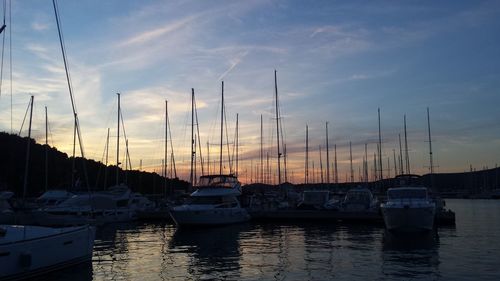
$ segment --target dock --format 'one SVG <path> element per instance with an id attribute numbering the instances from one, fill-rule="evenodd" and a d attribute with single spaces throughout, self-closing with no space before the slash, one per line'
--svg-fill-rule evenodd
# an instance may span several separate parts
<path id="1" fill-rule="evenodd" d="M 262 221 L 271 221 L 275 222 L 282 221 L 321 221 L 334 222 L 357 223 L 378 224 L 383 225 L 384 221 L 380 212 L 348 212 L 329 210 L 308 210 L 286 209 L 282 210 L 267 210 L 263 211 L 255 210 L 248 210 L 249 213 L 253 220 Z M 455 225 L 455 214 L 451 211 L 444 211 L 436 214 L 436 218 L 435 222 L 437 226 L 451 225 Z"/>

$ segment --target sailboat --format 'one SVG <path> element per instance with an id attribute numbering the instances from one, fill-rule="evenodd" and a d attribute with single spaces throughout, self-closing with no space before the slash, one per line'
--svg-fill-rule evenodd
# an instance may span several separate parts
<path id="1" fill-rule="evenodd" d="M 207 175 L 202 175 L 198 181 L 197 190 L 190 195 L 190 201 L 185 204 L 171 208 L 170 213 L 172 218 L 178 226 L 201 226 L 224 225 L 248 221 L 250 217 L 246 209 L 242 208 L 238 199 L 241 194 L 241 184 L 238 180 L 236 175 L 222 173 L 222 147 L 223 131 L 224 109 L 224 83 L 222 83 L 221 131 L 220 156 L 220 167 L 219 174 Z M 192 112 L 194 112 L 194 90 L 192 90 Z M 193 174 L 191 171 L 191 184 L 193 184 Z M 192 123 L 194 125 L 194 114 L 192 114 Z M 194 143 L 193 133 L 192 135 L 193 143 Z M 191 169 L 193 171 L 193 164 Z"/>
<path id="2" fill-rule="evenodd" d="M 25 225 L 12 225 L 0 225 L 0 280 L 15 280 L 27 278 L 39 275 L 54 270 L 90 260 L 92 256 L 95 234 L 95 228 L 88 225 L 73 227 L 52 228 L 39 226 Z M 27 149 L 26 152 L 26 166 L 23 193 L 23 199 L 27 191 L 27 182 L 29 171 L 29 167 L 31 135 L 31 126 L 33 103 L 34 98 L 32 95 Z M 50 255 L 45 251 L 50 250 Z"/>

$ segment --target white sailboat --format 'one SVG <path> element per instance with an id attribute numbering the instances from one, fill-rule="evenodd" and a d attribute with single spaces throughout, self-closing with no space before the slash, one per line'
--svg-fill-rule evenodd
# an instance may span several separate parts
<path id="1" fill-rule="evenodd" d="M 95 235 L 95 228 L 87 226 L 60 228 L 54 228 L 35 226 L 5 225 L 0 225 L 0 280 L 17 280 L 35 276 L 79 263 L 91 260 Z"/>

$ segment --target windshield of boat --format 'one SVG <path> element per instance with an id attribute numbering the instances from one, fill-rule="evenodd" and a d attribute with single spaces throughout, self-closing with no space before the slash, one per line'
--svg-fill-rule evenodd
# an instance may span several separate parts
<path id="1" fill-rule="evenodd" d="M 388 191 L 388 198 L 393 200 L 396 199 L 426 199 L 427 197 L 427 193 L 426 189 L 392 189 Z"/>
<path id="2" fill-rule="evenodd" d="M 365 202 L 369 203 L 372 199 L 369 192 L 362 190 L 358 191 L 350 191 L 346 194 L 345 201 L 348 202 Z"/>
<path id="3" fill-rule="evenodd" d="M 214 177 L 201 177 L 199 180 L 198 185 L 201 186 L 209 186 L 228 187 L 234 187 L 234 185 L 238 182 L 236 178 L 229 176 L 218 176 Z"/>

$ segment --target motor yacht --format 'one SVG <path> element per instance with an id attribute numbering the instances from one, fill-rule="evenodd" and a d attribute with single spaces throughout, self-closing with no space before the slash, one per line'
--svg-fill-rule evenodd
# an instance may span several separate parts
<path id="1" fill-rule="evenodd" d="M 389 231 L 408 232 L 416 232 L 433 230 L 436 210 L 436 205 L 428 196 L 428 192 L 426 187 L 398 187 L 396 188 L 389 188 L 387 192 L 387 202 L 381 205 L 381 209 L 386 227 Z"/>
<path id="2" fill-rule="evenodd" d="M 188 225 L 197 226 L 224 225 L 248 221 L 250 217 L 247 211 L 241 207 L 240 203 L 237 197 L 241 195 L 241 185 L 237 178 L 233 175 L 208 175 L 201 176 L 196 191 L 191 194 L 188 202 L 182 205 L 174 207 L 170 209 L 170 214 L 172 218 L 178 226 Z"/>

